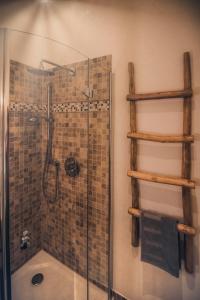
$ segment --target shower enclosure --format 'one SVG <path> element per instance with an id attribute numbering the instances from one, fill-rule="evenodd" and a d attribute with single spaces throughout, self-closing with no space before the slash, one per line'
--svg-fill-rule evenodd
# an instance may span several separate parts
<path id="1" fill-rule="evenodd" d="M 0 261 L 1 299 L 10 300 L 49 300 L 57 298 L 61 300 L 97 300 L 112 299 L 111 289 L 111 234 L 110 225 L 111 205 L 110 188 L 111 92 L 111 55 L 91 59 L 63 43 L 44 37 L 14 30 L 0 29 L 0 167 L 0 201 L 1 218 Z"/>

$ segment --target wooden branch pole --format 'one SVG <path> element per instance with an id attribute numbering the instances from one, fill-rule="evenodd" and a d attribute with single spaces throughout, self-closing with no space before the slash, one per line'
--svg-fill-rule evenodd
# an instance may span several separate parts
<path id="1" fill-rule="evenodd" d="M 139 189 L 138 182 L 136 178 L 131 178 L 132 199 L 132 207 L 135 208 L 139 208 Z M 139 221 L 136 217 L 132 217 L 132 244 L 135 248 L 139 246 Z M 136 170 L 137 168 L 137 141 L 135 140 L 131 140 L 130 157 L 130 164 L 131 170 Z M 136 132 L 137 128 L 136 117 L 136 103 L 132 101 L 130 103 L 130 128 L 131 132 Z M 128 67 L 129 73 L 129 91 L 130 95 L 134 95 L 135 93 L 134 71 L 134 67 L 133 63 L 129 63 Z"/>
<path id="2" fill-rule="evenodd" d="M 195 184 L 194 181 L 187 179 L 177 177 L 173 176 L 169 177 L 170 176 L 159 175 L 154 173 L 150 173 L 138 171 L 133 171 L 129 170 L 127 174 L 129 177 L 133 177 L 141 180 L 153 182 L 158 183 L 173 185 L 179 186 L 183 186 L 192 189 L 190 188 L 195 188 Z"/>
<path id="3" fill-rule="evenodd" d="M 183 213 L 184 219 L 184 223 L 189 226 L 192 226 L 193 222 L 192 221 L 192 201 L 191 192 L 190 188 L 184 186 L 182 189 Z M 191 96 L 184 97 L 183 108 L 183 135 L 186 136 L 191 135 L 191 125 L 192 121 L 191 116 L 192 113 Z M 182 177 L 189 179 L 191 178 L 191 145 L 187 143 L 182 145 Z M 194 269 L 193 262 L 193 238 L 190 236 L 186 236 L 185 243 L 185 267 L 188 273 L 193 273 Z M 191 74 L 190 55 L 187 51 L 184 55 L 184 89 L 191 89 L 192 84 L 191 83 Z"/>
<path id="4" fill-rule="evenodd" d="M 165 135 L 153 133 L 141 132 L 129 132 L 127 135 L 128 138 L 143 140 L 156 142 L 165 143 L 190 143 L 194 142 L 194 137 L 191 135 L 186 136 L 178 135 Z"/>
<path id="5" fill-rule="evenodd" d="M 132 95 L 131 93 L 127 96 L 127 100 L 131 101 L 135 101 L 142 100 L 142 101 L 147 100 L 152 100 L 169 99 L 178 98 L 191 97 L 192 95 L 192 90 L 189 88 L 182 91 L 176 91 L 160 92 L 144 94 L 136 94 Z"/>
<path id="6" fill-rule="evenodd" d="M 196 230 L 192 227 L 188 226 L 184 224 L 178 223 L 177 226 L 177 230 L 180 232 L 190 236 L 194 236 L 196 234 Z M 138 218 L 141 216 L 142 212 L 141 210 L 133 208 L 129 208 L 128 211 L 129 214 L 134 216 Z"/>

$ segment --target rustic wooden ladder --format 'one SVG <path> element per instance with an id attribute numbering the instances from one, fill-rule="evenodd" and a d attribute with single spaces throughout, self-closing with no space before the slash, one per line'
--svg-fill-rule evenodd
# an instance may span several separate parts
<path id="1" fill-rule="evenodd" d="M 131 138 L 130 163 L 131 170 L 128 171 L 128 176 L 131 177 L 132 195 L 132 206 L 128 211 L 132 216 L 132 245 L 136 248 L 139 244 L 139 219 L 141 212 L 139 202 L 139 191 L 138 180 L 143 180 L 158 183 L 174 185 L 182 187 L 182 194 L 183 214 L 184 224 L 177 224 L 177 230 L 186 234 L 185 237 L 185 268 L 188 273 L 193 273 L 194 269 L 193 262 L 193 238 L 196 232 L 192 225 L 192 201 L 191 189 L 195 188 L 195 183 L 191 179 L 191 143 L 194 142 L 194 138 L 191 134 L 192 112 L 191 101 L 192 103 L 192 92 L 191 71 L 190 56 L 189 52 L 184 52 L 184 90 L 162 92 L 143 94 L 135 94 L 134 67 L 133 63 L 129 63 L 129 94 L 126 99 L 130 101 L 130 131 L 126 137 Z M 136 101 L 147 100 L 172 99 L 174 98 L 183 98 L 183 135 L 171 135 L 153 134 L 145 132 L 137 132 L 136 109 Z M 137 170 L 137 140 L 143 140 L 164 143 L 182 143 L 182 176 L 180 177 L 159 175 L 159 174 L 143 172 Z"/>

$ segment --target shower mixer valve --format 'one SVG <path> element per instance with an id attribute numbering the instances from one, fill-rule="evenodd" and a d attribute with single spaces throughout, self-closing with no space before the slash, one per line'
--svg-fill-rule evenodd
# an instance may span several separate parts
<path id="1" fill-rule="evenodd" d="M 21 250 L 24 250 L 30 247 L 30 241 L 29 232 L 30 231 L 26 230 L 24 231 L 23 231 L 21 239 L 21 242 L 20 246 Z"/>
<path id="2" fill-rule="evenodd" d="M 79 175 L 80 171 L 80 166 L 78 162 L 74 157 L 71 156 L 69 157 L 65 160 L 65 164 L 64 165 L 66 174 L 71 177 L 75 177 Z"/>

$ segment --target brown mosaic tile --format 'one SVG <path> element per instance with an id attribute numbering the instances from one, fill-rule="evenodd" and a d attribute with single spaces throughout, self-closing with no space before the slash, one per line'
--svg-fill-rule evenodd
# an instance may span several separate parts
<path id="1" fill-rule="evenodd" d="M 41 102 L 42 80 L 43 76 L 39 73 L 38 75 L 37 69 L 33 68 L 30 67 L 15 61 L 11 60 L 10 63 L 10 103 L 14 102 L 17 103 L 29 103 L 40 104 Z"/>
<path id="2" fill-rule="evenodd" d="M 54 70 L 55 74 L 53 78 L 53 93 L 54 103 L 59 103 L 72 102 L 88 100 L 87 99 L 86 95 L 85 97 L 85 92 L 88 85 L 88 79 L 89 67 L 88 60 L 81 62 L 72 64 L 65 66 L 68 68 L 57 69 Z M 71 68 L 75 69 L 75 74 L 73 74 L 69 71 L 67 71 Z"/>
<path id="3" fill-rule="evenodd" d="M 89 141 L 88 164 L 88 232 L 89 278 L 94 279 L 102 285 L 107 286 L 108 278 L 108 263 L 109 241 L 109 111 L 98 112 L 89 112 Z"/>
<path id="4" fill-rule="evenodd" d="M 87 154 L 87 113 L 54 113 L 55 127 L 54 131 L 53 152 L 53 158 L 61 162 L 60 179 L 60 200 L 54 204 L 47 204 L 46 199 L 43 199 L 43 204 L 45 224 L 43 228 L 43 248 L 74 270 L 82 274 L 86 274 L 86 270 L 87 224 Z M 70 156 L 74 156 L 80 165 L 80 173 L 78 177 L 73 178 L 67 177 L 64 167 L 65 159 Z M 49 181 L 53 187 L 54 175 Z"/>
<path id="5" fill-rule="evenodd" d="M 13 61 L 11 61 L 10 110 L 9 126 L 10 134 L 9 146 L 10 150 L 10 190 L 11 194 L 10 201 L 11 208 L 10 213 L 11 228 L 10 232 L 11 242 L 11 260 L 12 270 L 15 270 L 42 248 L 75 271 L 82 275 L 86 276 L 87 268 L 87 249 L 89 257 L 88 265 L 89 269 L 89 278 L 101 286 L 107 286 L 108 276 L 109 222 L 108 210 L 109 202 L 109 113 L 110 106 L 109 99 L 109 74 L 111 70 L 111 56 L 94 59 L 89 61 L 89 84 L 94 90 L 93 98 L 89 100 L 83 93 L 88 85 L 88 60 L 68 66 L 75 69 L 75 76 L 64 69 L 60 70 L 54 69 L 54 76 L 46 76 L 38 70 Z M 51 205 L 43 196 L 41 186 L 42 175 L 47 139 L 46 135 L 47 129 L 46 122 L 44 118 L 46 113 L 47 85 L 50 81 L 53 86 L 53 110 L 54 124 L 53 157 L 61 163 L 59 180 L 60 188 L 59 200 Z M 65 158 L 73 155 L 80 164 L 80 173 L 78 177 L 72 178 L 66 175 L 64 167 Z M 31 247 L 27 250 L 22 251 L 19 247 L 21 234 L 25 228 L 31 231 Z M 48 177 L 48 193 L 52 194 L 55 190 L 55 169 L 50 167 Z M 39 117 L 35 124 L 28 122 L 33 117 Z"/>
<path id="6" fill-rule="evenodd" d="M 26 113 L 10 112 L 9 115 L 9 186 L 10 208 L 10 235 L 11 267 L 11 271 L 14 271 L 37 252 L 41 249 L 41 219 L 39 213 L 41 206 L 41 189 L 40 185 L 41 181 L 41 171 L 40 167 L 41 163 L 41 147 L 40 143 L 41 137 L 41 128 L 40 124 L 32 124 L 29 120 L 37 115 L 34 113 Z M 20 249 L 21 238 L 24 230 L 28 230 L 30 233 L 30 237 L 31 247 L 24 251 Z"/>
<path id="7" fill-rule="evenodd" d="M 109 100 L 110 96 L 110 73 L 112 68 L 111 67 L 112 56 L 110 54 L 109 56 L 105 56 L 92 59 L 89 62 L 89 86 L 93 91 L 93 95 L 92 100 Z"/>

